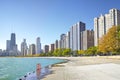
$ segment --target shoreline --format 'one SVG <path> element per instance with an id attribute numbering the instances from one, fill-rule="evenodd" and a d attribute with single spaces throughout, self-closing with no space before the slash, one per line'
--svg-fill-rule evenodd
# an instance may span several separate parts
<path id="1" fill-rule="evenodd" d="M 53 58 L 45 57 L 43 57 L 42 58 L 47 59 L 53 59 L 57 60 L 55 59 L 60 60 L 62 61 L 49 65 L 45 66 L 41 68 L 41 75 L 39 76 L 41 76 L 40 80 L 43 79 L 45 78 L 43 77 L 45 77 L 50 74 L 51 74 L 52 70 L 51 72 L 51 68 L 58 64 L 67 63 L 69 61 L 67 59 L 63 59 Z M 23 80 L 27 80 L 25 79 L 30 80 L 31 80 L 32 77 L 32 80 L 33 80 L 34 77 L 34 80 L 37 80 L 36 75 L 36 71 L 32 71 L 30 72 L 29 72 L 18 79 Z M 39 60 L 40 57 L 35 57 L 33 58 L 38 58 Z M 28 57 L 26 58 L 31 58 L 32 57 Z M 16 58 L 15 56 L 14 58 Z M 25 58 L 27 57 L 23 57 Z"/>
<path id="2" fill-rule="evenodd" d="M 65 63 L 59 63 L 52 66 L 52 69 L 53 73 L 47 75 L 42 79 L 40 80 L 54 80 L 52 79 L 57 80 L 93 80 L 93 77 L 91 77 L 88 79 L 85 74 L 91 75 L 93 73 L 89 74 L 89 71 L 85 72 L 87 69 L 88 70 L 90 67 L 92 71 L 91 72 L 93 71 L 94 74 L 94 71 L 92 67 L 94 67 L 96 71 L 94 75 L 96 74 L 100 74 L 101 75 L 96 75 L 96 76 L 94 80 L 101 80 L 101 78 L 100 78 L 102 74 L 106 75 L 104 76 L 105 78 L 102 80 L 106 80 L 106 77 L 109 78 L 107 77 L 109 76 L 104 73 L 99 73 L 102 72 L 98 70 L 98 72 L 96 68 L 100 66 L 102 66 L 104 66 L 103 68 L 103 69 L 100 67 L 102 71 L 103 70 L 107 72 L 105 73 L 109 73 L 109 71 L 113 69 L 114 68 L 116 69 L 117 67 L 116 66 L 120 67 L 120 56 L 94 56 L 90 57 L 51 57 L 49 58 L 60 59 L 64 59 L 69 60 Z M 105 66 L 105 69 L 107 65 L 108 69 L 110 68 L 110 70 L 108 71 L 104 70 L 104 68 Z M 119 69 L 118 72 L 119 73 L 120 73 Z M 111 74 L 113 75 L 115 74 L 110 73 Z M 84 71 L 82 70 L 86 70 L 85 71 Z M 113 72 L 115 71 L 110 71 Z M 109 79 L 110 80 L 110 77 Z M 118 79 L 119 80 L 120 78 Z"/>
<path id="3" fill-rule="evenodd" d="M 64 61 L 53 64 L 49 65 L 50 66 L 49 70 L 51 70 L 51 73 L 48 74 L 44 76 L 41 80 L 106 80 L 106 79 L 113 80 L 119 80 L 120 78 L 118 75 L 120 74 L 120 55 L 118 56 L 93 56 L 77 57 L 9 57 L 10 58 L 36 58 L 40 59 L 38 58 L 54 59 L 60 59 Z M 112 75 L 112 78 L 116 78 L 117 77 L 119 79 L 112 79 L 108 77 L 111 77 Z M 93 78 L 93 76 L 96 78 L 96 79 Z M 3 58 L 7 58 L 7 57 L 3 57 Z M 104 79 L 101 77 L 105 77 Z M 109 74 L 111 75 L 106 75 Z M 87 78 L 86 76 L 87 74 Z M 115 75 L 116 77 L 114 77 Z"/>

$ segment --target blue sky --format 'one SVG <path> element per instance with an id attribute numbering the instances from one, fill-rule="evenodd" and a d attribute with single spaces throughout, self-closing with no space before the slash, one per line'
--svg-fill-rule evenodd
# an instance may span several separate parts
<path id="1" fill-rule="evenodd" d="M 41 42 L 43 47 L 46 44 L 50 44 L 54 42 L 55 42 L 56 39 L 59 39 L 61 33 L 67 33 L 72 25 L 78 22 L 79 21 L 86 23 L 86 28 L 89 29 L 93 29 L 93 21 L 94 17 L 98 17 L 101 13 L 102 14 L 108 13 L 109 9 L 114 8 L 120 9 L 120 0 L 0 0 L 0 49 L 6 49 L 6 40 L 8 40 L 10 39 L 10 35 L 12 32 L 16 33 L 16 41 L 18 45 L 19 50 L 20 49 L 20 45 L 23 40 L 23 38 L 26 38 L 28 44 L 31 44 L 36 42 L 36 38 L 39 37 L 41 38 Z"/>

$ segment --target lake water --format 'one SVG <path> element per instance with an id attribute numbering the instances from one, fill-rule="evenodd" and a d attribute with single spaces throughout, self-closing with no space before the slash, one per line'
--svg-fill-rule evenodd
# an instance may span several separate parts
<path id="1" fill-rule="evenodd" d="M 57 59 L 43 58 L 9 58 L 5 57 L 7 58 L 0 58 L 0 80 L 17 80 L 22 76 L 29 72 L 35 71 L 36 69 L 36 64 L 39 63 L 40 63 L 42 67 L 43 67 L 57 63 L 62 62 L 64 62 L 64 60 Z"/>

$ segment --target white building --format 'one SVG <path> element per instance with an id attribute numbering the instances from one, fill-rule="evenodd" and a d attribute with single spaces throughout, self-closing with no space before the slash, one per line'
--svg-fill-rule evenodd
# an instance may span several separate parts
<path id="1" fill-rule="evenodd" d="M 58 40 L 58 49 L 62 48 L 61 47 L 61 40 Z"/>
<path id="2" fill-rule="evenodd" d="M 21 44 L 21 54 L 22 56 L 26 56 L 28 52 L 28 49 L 27 45 L 26 40 L 25 38 Z"/>
<path id="3" fill-rule="evenodd" d="M 116 26 L 120 24 L 120 10 L 114 9 L 110 9 L 108 14 L 103 15 L 105 16 L 101 15 L 100 17 L 96 18 L 94 18 L 94 45 L 97 46 L 99 42 L 98 42 L 101 37 L 106 34 L 109 29 L 113 26 Z"/>
<path id="4" fill-rule="evenodd" d="M 66 48 L 70 48 L 70 32 L 68 31 L 66 35 Z"/>
<path id="5" fill-rule="evenodd" d="M 36 40 L 36 54 L 40 54 L 41 52 L 41 46 L 40 39 L 39 36 Z"/>
<path id="6" fill-rule="evenodd" d="M 85 23 L 81 22 L 76 23 L 78 24 L 73 25 L 70 29 L 70 47 L 73 51 L 76 50 L 81 50 L 81 32 L 85 30 Z"/>

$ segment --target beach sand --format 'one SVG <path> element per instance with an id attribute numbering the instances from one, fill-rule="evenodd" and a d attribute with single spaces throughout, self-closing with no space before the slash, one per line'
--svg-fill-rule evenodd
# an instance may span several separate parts
<path id="1" fill-rule="evenodd" d="M 67 63 L 57 64 L 52 67 L 52 73 L 44 77 L 42 80 L 108 80 L 106 79 L 111 80 L 120 80 L 120 56 L 107 56 L 99 57 L 101 56 L 97 56 L 95 57 L 53 57 L 51 58 L 65 59 L 70 60 Z"/>

